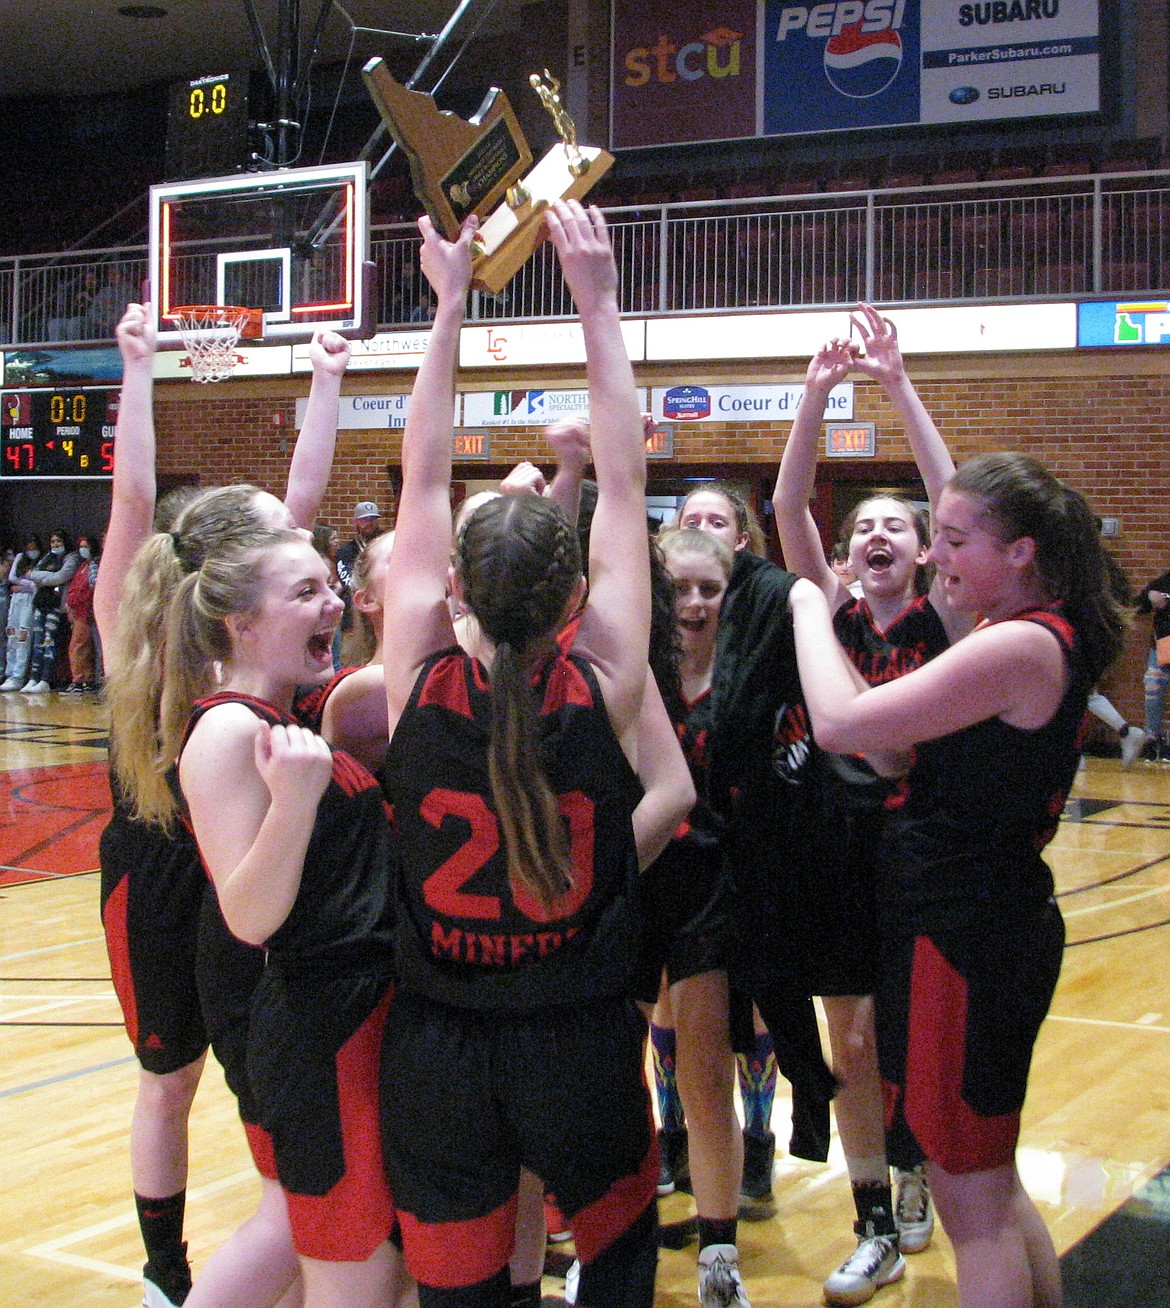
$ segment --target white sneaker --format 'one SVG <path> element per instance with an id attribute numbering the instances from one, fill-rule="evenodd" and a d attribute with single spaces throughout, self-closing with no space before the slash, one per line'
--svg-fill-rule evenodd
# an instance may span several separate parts
<path id="1" fill-rule="evenodd" d="M 751 1308 L 739 1271 L 737 1246 L 730 1244 L 712 1244 L 701 1250 L 698 1261 L 699 1271 L 698 1300 L 702 1308 Z"/>
<path id="2" fill-rule="evenodd" d="M 580 1260 L 574 1260 L 566 1273 L 565 1300 L 566 1305 L 576 1305 L 581 1271 Z"/>
<path id="3" fill-rule="evenodd" d="M 0 692 L 6 692 L 20 690 L 22 686 L 21 680 L 14 677 L 8 677 L 0 686 Z"/>
<path id="4" fill-rule="evenodd" d="M 895 1220 L 898 1228 L 900 1252 L 904 1254 L 916 1254 L 926 1249 L 931 1240 L 935 1223 L 934 1211 L 929 1187 L 923 1168 L 920 1166 L 909 1171 L 895 1170 L 897 1189 L 895 1208 Z"/>
<path id="5" fill-rule="evenodd" d="M 37 694 L 49 692 L 51 688 L 45 679 L 38 681 L 29 681 L 23 688 L 23 693 Z"/>
<path id="6" fill-rule="evenodd" d="M 828 1305 L 860 1305 L 871 1299 L 878 1289 L 902 1278 L 906 1265 L 899 1251 L 897 1238 L 871 1234 L 873 1226 L 862 1226 L 856 1251 L 824 1282 L 824 1300 Z"/>
<path id="7" fill-rule="evenodd" d="M 1140 756 L 1149 738 L 1143 728 L 1130 725 L 1125 728 L 1120 736 L 1122 768 L 1128 770 Z"/>

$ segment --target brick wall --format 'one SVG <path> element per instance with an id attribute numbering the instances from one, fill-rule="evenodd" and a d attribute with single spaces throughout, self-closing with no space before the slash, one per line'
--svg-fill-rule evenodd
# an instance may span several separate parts
<path id="1" fill-rule="evenodd" d="M 1133 583 L 1139 586 L 1170 566 L 1170 373 L 1164 353 L 1137 351 L 1124 357 L 1105 351 L 1096 354 L 1019 356 L 1003 359 L 915 359 L 910 366 L 918 388 L 957 461 L 986 449 L 1021 449 L 1034 455 L 1088 497 L 1098 515 L 1120 518 L 1123 530 L 1110 546 Z M 307 393 L 307 379 L 254 378 L 214 387 L 193 387 L 188 383 L 159 384 L 156 398 L 160 474 L 197 475 L 204 486 L 245 479 L 281 494 L 291 450 L 296 395 Z M 399 464 L 399 432 L 340 432 L 331 484 L 320 516 L 348 536 L 354 502 L 373 497 L 386 512 L 390 496 L 386 464 Z M 675 458 L 681 463 L 777 463 L 788 424 L 697 424 L 675 428 Z M 1149 620 L 1138 618 L 1121 661 L 1108 676 L 1103 687 L 1129 720 L 1141 721 L 1141 675 L 1149 638 Z M 855 418 L 877 422 L 879 461 L 903 462 L 912 456 L 884 392 L 863 378 L 856 382 Z M 801 381 L 804 366 L 789 364 L 770 372 L 755 366 L 641 372 L 638 384 Z M 546 463 L 539 428 L 492 430 L 492 463 L 509 465 L 524 458 Z M 460 386 L 469 389 L 583 385 L 581 375 L 505 375 L 465 375 Z M 365 373 L 348 378 L 347 392 L 391 393 L 408 387 L 410 375 Z M 669 477 L 671 464 L 655 461 L 652 476 Z M 471 478 L 481 474 L 464 464 L 455 475 Z"/>

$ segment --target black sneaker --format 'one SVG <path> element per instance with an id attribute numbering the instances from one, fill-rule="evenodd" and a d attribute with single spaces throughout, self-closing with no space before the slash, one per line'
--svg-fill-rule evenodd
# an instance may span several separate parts
<path id="1" fill-rule="evenodd" d="M 685 1127 L 681 1129 L 659 1129 L 660 1162 L 659 1194 L 668 1194 L 676 1190 L 686 1193 L 691 1193 L 691 1184 L 689 1168 L 689 1141 Z M 666 1191 L 661 1188 L 668 1177 L 672 1188 Z"/>
<path id="2" fill-rule="evenodd" d="M 170 1265 L 148 1262 L 143 1269 L 143 1308 L 180 1308 L 190 1292 L 192 1285 L 190 1269 L 185 1257 L 187 1247 L 185 1241 L 182 1246 L 183 1258 Z"/>

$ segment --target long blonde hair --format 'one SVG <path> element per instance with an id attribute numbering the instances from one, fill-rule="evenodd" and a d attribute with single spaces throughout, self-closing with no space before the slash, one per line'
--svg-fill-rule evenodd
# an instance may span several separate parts
<path id="1" fill-rule="evenodd" d="M 175 757 L 164 748 L 160 728 L 168 608 L 184 576 L 198 570 L 211 551 L 225 545 L 258 539 L 266 530 L 256 517 L 252 506 L 258 489 L 247 484 L 203 491 L 181 509 L 170 531 L 157 532 L 142 543 L 130 566 L 122 592 L 115 637 L 116 658 L 112 661 L 105 692 L 111 719 L 111 763 L 122 800 L 136 817 L 168 828 L 174 817 L 174 800 L 167 782 L 167 772 Z"/>

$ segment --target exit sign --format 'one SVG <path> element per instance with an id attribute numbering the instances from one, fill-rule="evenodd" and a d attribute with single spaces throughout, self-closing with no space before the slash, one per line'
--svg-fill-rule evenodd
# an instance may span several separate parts
<path id="1" fill-rule="evenodd" d="M 827 457 L 846 458 L 873 458 L 876 454 L 876 426 L 873 422 L 826 423 L 826 453 Z"/>
<path id="2" fill-rule="evenodd" d="M 482 431 L 456 431 L 453 440 L 453 457 L 456 461 L 479 460 L 488 460 L 490 456 L 490 434 Z"/>

